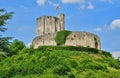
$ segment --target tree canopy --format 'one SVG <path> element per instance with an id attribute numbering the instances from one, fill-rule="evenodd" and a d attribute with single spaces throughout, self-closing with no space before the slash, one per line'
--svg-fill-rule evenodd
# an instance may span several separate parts
<path id="1" fill-rule="evenodd" d="M 6 12 L 6 10 L 4 9 L 0 9 L 0 51 L 4 51 L 7 52 L 8 51 L 8 47 L 9 41 L 8 40 L 12 38 L 10 37 L 4 37 L 2 36 L 2 32 L 4 32 L 8 29 L 5 27 L 7 20 L 11 19 L 13 12 Z"/>
<path id="2" fill-rule="evenodd" d="M 23 42 L 16 39 L 11 43 L 10 43 L 9 47 L 10 53 L 8 54 L 12 55 L 16 54 L 25 47 L 25 44 Z"/>

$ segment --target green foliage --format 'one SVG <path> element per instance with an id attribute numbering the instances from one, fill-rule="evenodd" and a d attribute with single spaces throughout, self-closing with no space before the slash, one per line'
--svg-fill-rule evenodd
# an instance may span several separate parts
<path id="1" fill-rule="evenodd" d="M 24 43 L 23 42 L 16 39 L 11 43 L 10 42 L 9 48 L 10 52 L 9 55 L 13 55 L 16 54 L 25 47 Z"/>
<path id="2" fill-rule="evenodd" d="M 73 68 L 77 69 L 78 65 L 79 64 L 75 61 L 74 60 L 70 61 L 71 65 Z"/>
<path id="3" fill-rule="evenodd" d="M 0 9 L 0 32 L 4 32 L 8 29 L 4 27 L 6 26 L 5 25 L 7 20 L 11 19 L 13 12 L 9 12 L 9 13 L 4 10 L 6 9 Z M 1 33 L 0 35 L 0 51 L 4 52 L 8 52 L 9 51 L 8 47 L 9 43 L 9 39 L 11 39 L 11 37 L 3 37 Z"/>
<path id="4" fill-rule="evenodd" d="M 5 22 L 10 19 L 13 13 L 14 12 L 10 12 L 8 13 L 4 10 L 6 9 L 0 9 L 0 31 L 2 32 L 6 32 L 4 31 L 8 29 L 3 26 L 7 23 Z"/>
<path id="5" fill-rule="evenodd" d="M 12 38 L 10 37 L 1 37 L 0 35 L 0 51 L 4 52 L 9 53 L 9 40 Z"/>
<path id="6" fill-rule="evenodd" d="M 109 52 L 103 51 L 93 48 L 84 47 L 80 46 L 82 47 L 78 46 L 48 46 L 50 47 L 46 46 L 41 46 L 37 49 L 43 51 L 44 51 L 48 50 L 46 51 L 50 50 L 49 51 L 57 50 L 61 50 L 59 49 L 63 50 L 76 51 L 81 51 L 90 53 L 101 54 L 105 56 L 112 57 L 112 56 Z"/>
<path id="7" fill-rule="evenodd" d="M 115 61 L 111 61 L 109 62 L 109 66 L 110 66 L 116 69 L 120 69 L 120 61 L 118 60 L 113 60 Z"/>
<path id="8" fill-rule="evenodd" d="M 0 52 L 0 61 L 1 61 L 7 57 L 7 53 L 3 52 Z"/>
<path id="9" fill-rule="evenodd" d="M 71 74 L 68 75 L 68 78 L 75 78 L 75 75 L 71 73 Z"/>
<path id="10" fill-rule="evenodd" d="M 98 50 L 90 49 L 90 53 L 87 48 L 86 52 L 84 47 L 80 48 L 76 47 L 69 47 L 61 46 L 55 47 L 49 46 L 45 47 L 43 46 L 38 49 L 28 48 L 24 48 L 17 53 L 17 54 L 10 57 L 5 58 L 5 59 L 0 61 L 0 78 L 114 78 L 112 77 L 119 78 L 120 76 L 120 69 L 118 68 L 120 64 L 119 65 L 119 61 L 113 59 L 111 56 L 107 55 L 108 56 L 104 55 L 103 54 L 101 50 Z M 110 64 L 114 64 L 117 66 L 112 65 Z M 92 52 L 93 50 L 93 54 Z M 95 52 L 96 51 L 98 52 Z"/>
<path id="11" fill-rule="evenodd" d="M 71 31 L 62 30 L 62 31 L 57 32 L 55 39 L 55 40 L 58 46 L 59 45 L 63 45 L 65 42 L 68 35 L 71 34 Z"/>
<path id="12" fill-rule="evenodd" d="M 86 70 L 86 69 L 90 69 L 95 71 L 96 70 L 107 71 L 107 66 L 104 64 L 90 60 L 86 60 L 88 59 L 82 61 L 80 62 L 81 66 L 80 64 L 77 69 L 79 71 L 77 72 L 82 72 Z"/>
<path id="13" fill-rule="evenodd" d="M 68 66 L 64 65 L 59 65 L 61 66 L 56 66 L 58 67 L 54 68 L 54 74 L 59 75 L 67 75 L 68 73 L 69 71 L 70 73 L 70 68 Z"/>
<path id="14" fill-rule="evenodd" d="M 102 52 L 103 55 L 112 57 L 112 56 L 109 52 L 103 51 Z"/>

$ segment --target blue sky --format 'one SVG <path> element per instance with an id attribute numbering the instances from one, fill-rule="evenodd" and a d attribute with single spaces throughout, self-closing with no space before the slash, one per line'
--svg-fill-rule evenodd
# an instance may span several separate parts
<path id="1" fill-rule="evenodd" d="M 43 15 L 50 15 L 55 16 L 59 13 L 64 13 L 65 15 L 65 28 L 66 30 L 79 31 L 85 31 L 90 32 L 96 34 L 100 37 L 101 41 L 101 46 L 102 50 L 104 50 L 112 52 L 120 52 L 120 34 L 119 36 L 120 30 L 120 1 L 118 0 L 0 0 L 0 8 L 5 8 L 7 12 L 11 12 L 9 11 L 16 12 L 13 15 L 12 19 L 8 21 L 7 22 L 6 26 L 8 29 L 5 33 L 1 33 L 4 34 L 6 36 L 12 36 L 15 38 L 13 39 L 18 39 L 24 42 L 26 45 L 30 43 L 35 36 L 36 28 L 36 18 L 37 18 Z M 58 6 L 61 8 L 58 10 L 56 10 L 55 7 Z"/>

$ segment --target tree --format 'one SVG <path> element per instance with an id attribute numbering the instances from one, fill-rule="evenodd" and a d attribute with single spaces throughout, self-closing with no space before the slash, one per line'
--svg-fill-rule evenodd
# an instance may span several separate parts
<path id="1" fill-rule="evenodd" d="M 6 27 L 5 29 L 6 21 L 9 20 L 12 16 L 13 12 L 6 12 L 5 9 L 0 9 L 0 33 L 1 31 L 0 36 L 0 51 L 4 52 L 2 51 L 6 52 L 10 50 L 8 50 L 9 39 L 11 39 L 11 37 L 3 37 L 1 33 L 6 31 L 7 29 Z"/>
<path id="2" fill-rule="evenodd" d="M 25 48 L 25 44 L 23 42 L 16 39 L 11 43 L 10 43 L 9 47 L 10 53 L 10 55 L 12 55 L 16 54 L 21 50 L 24 48 Z"/>
<path id="3" fill-rule="evenodd" d="M 117 59 L 120 61 L 120 55 Z"/>

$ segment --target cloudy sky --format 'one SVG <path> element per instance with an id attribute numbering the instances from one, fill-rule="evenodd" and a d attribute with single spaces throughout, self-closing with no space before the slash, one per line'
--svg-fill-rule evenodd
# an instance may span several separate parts
<path id="1" fill-rule="evenodd" d="M 101 39 L 101 48 L 104 50 L 111 52 L 120 52 L 120 11 L 120 1 L 118 0 L 0 0 L 0 8 L 5 8 L 8 12 L 13 11 L 11 12 L 15 12 L 12 19 L 8 21 L 6 25 L 8 28 L 8 29 L 5 33 L 1 33 L 7 36 L 12 36 L 15 38 L 13 39 L 18 39 L 24 41 L 26 45 L 31 42 L 35 35 L 36 18 L 37 18 L 43 15 L 50 15 L 55 16 L 59 13 L 64 13 L 65 15 L 65 28 L 66 30 L 79 31 L 85 31 L 93 33 L 98 35 Z M 56 6 L 60 6 L 59 10 L 56 10 Z"/>

